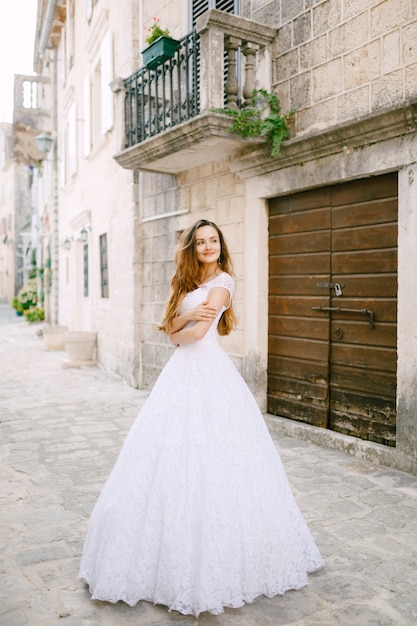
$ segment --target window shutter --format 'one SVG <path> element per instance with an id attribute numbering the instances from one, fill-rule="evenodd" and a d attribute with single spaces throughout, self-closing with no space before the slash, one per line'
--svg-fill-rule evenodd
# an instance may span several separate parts
<path id="1" fill-rule="evenodd" d="M 235 0 L 217 0 L 215 9 L 216 8 L 222 10 L 229 13 L 235 14 L 239 14 L 239 3 Z"/>
<path id="2" fill-rule="evenodd" d="M 191 0 L 191 14 L 192 28 L 195 29 L 197 18 L 209 9 L 216 8 L 214 9 L 222 10 L 228 13 L 239 15 L 240 13 L 240 0 Z M 224 80 L 227 81 L 228 67 L 227 51 L 224 52 Z"/>
<path id="3" fill-rule="evenodd" d="M 197 18 L 209 9 L 214 8 L 230 13 L 238 15 L 240 11 L 239 0 L 192 0 L 191 8 L 192 26 L 194 29 L 196 22 Z"/>
<path id="4" fill-rule="evenodd" d="M 113 115 L 113 95 L 110 87 L 110 83 L 113 78 L 113 54 L 111 33 L 107 32 L 102 41 L 100 51 L 101 55 L 101 128 L 103 135 L 113 127 L 114 120 Z"/>
<path id="5" fill-rule="evenodd" d="M 91 147 L 91 88 L 89 75 L 86 75 L 83 82 L 83 127 L 83 155 L 86 159 L 90 153 Z"/>
<path id="6" fill-rule="evenodd" d="M 207 0 L 192 0 L 192 25 L 194 29 L 196 22 L 197 18 L 210 8 L 212 8 L 213 7 L 209 7 L 209 1 Z"/>
<path id="7" fill-rule="evenodd" d="M 100 249 L 100 263 L 101 285 L 101 298 L 109 298 L 109 279 L 108 256 L 108 244 L 107 233 L 103 233 L 105 234 L 100 235 L 99 241 Z"/>

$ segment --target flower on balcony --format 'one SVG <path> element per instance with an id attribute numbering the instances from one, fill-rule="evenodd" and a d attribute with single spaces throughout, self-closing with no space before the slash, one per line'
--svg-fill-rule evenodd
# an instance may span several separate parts
<path id="1" fill-rule="evenodd" d="M 147 29 L 148 35 L 145 39 L 146 43 L 150 45 L 161 36 L 171 37 L 170 33 L 168 29 L 164 29 L 160 26 L 160 22 L 159 18 L 154 17 L 152 25 Z"/>

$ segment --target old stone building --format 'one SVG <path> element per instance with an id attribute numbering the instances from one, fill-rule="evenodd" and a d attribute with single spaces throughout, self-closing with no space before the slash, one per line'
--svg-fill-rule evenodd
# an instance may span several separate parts
<path id="1" fill-rule="evenodd" d="M 75 330 L 96 330 L 100 362 L 135 386 L 151 385 L 173 349 L 156 327 L 169 287 L 174 251 L 179 232 L 200 217 L 211 219 L 222 227 L 235 259 L 239 328 L 223 343 L 260 402 L 283 429 L 346 448 L 407 470 L 417 471 L 416 389 L 416 284 L 417 180 L 416 173 L 417 51 L 417 8 L 411 0 L 249 0 L 216 2 L 105 0 L 39 0 L 35 57 L 37 73 L 51 81 L 51 130 L 56 142 L 56 184 L 49 187 L 49 196 L 56 199 L 59 217 L 59 322 Z M 253 87 L 279 96 L 283 113 L 295 110 L 291 136 L 274 157 L 260 137 L 248 139 L 228 132 L 231 120 L 218 109 L 248 105 Z M 163 57 L 147 66 L 140 55 L 155 18 L 177 42 L 171 59 Z"/>
<path id="2" fill-rule="evenodd" d="M 12 125 L 7 123 L 0 123 L 0 301 L 11 302 L 15 292 L 15 270 L 14 235 L 15 231 L 14 208 L 13 203 L 14 193 L 14 171 L 11 160 L 12 146 Z"/>
<path id="3" fill-rule="evenodd" d="M 14 104 L 12 124 L 2 123 L 0 127 L 0 299 L 9 303 L 27 281 L 30 273 L 36 271 L 42 236 L 42 224 L 37 221 L 42 217 L 38 210 L 34 214 L 35 198 L 37 182 L 41 170 L 40 165 L 44 155 L 37 150 L 35 138 L 42 129 L 45 118 L 49 119 L 49 111 L 42 110 L 42 79 L 16 73 L 14 80 Z"/>

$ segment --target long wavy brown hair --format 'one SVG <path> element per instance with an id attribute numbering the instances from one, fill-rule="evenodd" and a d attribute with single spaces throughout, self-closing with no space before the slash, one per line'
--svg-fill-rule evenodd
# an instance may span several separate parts
<path id="1" fill-rule="evenodd" d="M 223 271 L 233 275 L 232 263 L 226 242 L 220 229 L 214 222 L 203 219 L 196 222 L 182 233 L 175 256 L 176 270 L 171 280 L 171 291 L 162 320 L 158 326 L 159 330 L 169 333 L 173 319 L 178 315 L 181 302 L 185 295 L 199 287 L 202 281 L 203 265 L 197 260 L 196 245 L 196 232 L 200 227 L 211 226 L 217 231 L 221 248 L 221 252 L 218 261 L 219 268 Z M 229 307 L 223 314 L 217 328 L 219 335 L 228 335 L 236 324 L 236 317 L 231 303 Z"/>

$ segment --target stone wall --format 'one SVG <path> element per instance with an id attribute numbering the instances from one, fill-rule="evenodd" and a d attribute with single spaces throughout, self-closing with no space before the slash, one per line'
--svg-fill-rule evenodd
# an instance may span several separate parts
<path id="1" fill-rule="evenodd" d="M 338 126 L 345 126 L 388 109 L 400 108 L 403 103 L 417 96 L 417 82 L 412 80 L 417 68 L 417 9 L 407 0 L 276 0 L 272 2 L 253 0 L 242 4 L 242 16 L 277 28 L 277 39 L 272 52 L 272 86 L 281 99 L 284 111 L 292 108 L 297 110 L 295 140 L 323 133 Z M 141 317 L 143 350 L 141 384 L 151 385 L 172 350 L 165 337 L 154 328 L 169 292 L 169 281 L 173 271 L 173 257 L 179 232 L 199 217 L 209 217 L 223 228 L 234 257 L 238 281 L 237 306 L 240 324 L 238 329 L 223 343 L 263 405 L 267 356 L 267 216 L 265 197 L 315 184 L 316 164 L 311 150 L 312 180 L 305 173 L 297 185 L 293 170 L 287 181 L 288 170 L 281 159 L 267 163 L 260 155 L 255 180 L 250 180 L 244 159 L 231 162 L 226 159 L 200 168 L 191 167 L 179 177 L 142 173 L 140 206 L 143 247 L 143 274 Z M 262 173 L 275 180 L 268 193 L 261 182 Z M 344 179 L 343 173 L 335 177 L 333 170 L 328 181 L 336 182 Z M 247 151 L 247 163 L 257 163 Z"/>
<path id="2" fill-rule="evenodd" d="M 402 102 L 417 98 L 417 4 L 408 0 L 298 0 L 265 3 L 261 0 L 254 0 L 252 11 L 252 19 L 274 25 L 279 28 L 273 64 L 273 85 L 285 110 L 293 109 L 297 111 L 297 134 L 319 130 L 385 109 L 399 107 Z"/>
<path id="3" fill-rule="evenodd" d="M 221 227 L 233 257 L 237 281 L 236 302 L 237 313 L 240 321 L 239 328 L 230 336 L 221 340 L 237 367 L 242 371 L 243 363 L 242 334 L 243 315 L 242 294 L 244 186 L 230 171 L 226 163 L 214 164 L 189 170 L 178 177 L 145 173 L 140 176 L 142 201 L 140 205 L 143 271 L 141 288 L 142 372 L 141 385 L 147 386 L 153 383 L 172 351 L 168 338 L 156 329 L 156 325 L 161 317 L 169 292 L 170 281 L 174 270 L 174 255 L 180 232 L 199 219 L 210 219 Z"/>

